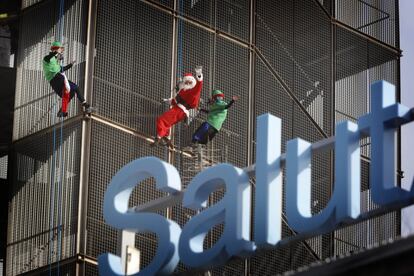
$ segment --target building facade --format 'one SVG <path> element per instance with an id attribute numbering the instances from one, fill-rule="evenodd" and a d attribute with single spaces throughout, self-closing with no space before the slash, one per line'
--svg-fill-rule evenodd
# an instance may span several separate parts
<path id="1" fill-rule="evenodd" d="M 385 80 L 399 87 L 398 1 L 378 0 L 285 0 L 274 1 L 254 0 L 118 0 L 66 0 L 56 1 L 23 0 L 18 54 L 14 128 L 13 185 L 9 203 L 6 274 L 13 275 L 32 272 L 71 275 L 97 275 L 96 257 L 105 252 L 119 253 L 118 245 L 121 233 L 104 222 L 102 211 L 104 193 L 112 177 L 122 166 L 139 157 L 155 156 L 171 163 L 178 168 L 185 188 L 191 178 L 205 167 L 225 161 L 242 168 L 255 163 L 255 129 L 257 116 L 268 112 L 282 119 L 282 153 L 287 140 L 298 137 L 313 143 L 333 135 L 335 123 L 344 120 L 352 121 L 369 111 L 369 84 L 377 80 Z M 196 65 L 203 65 L 204 81 L 202 96 L 205 105 L 213 89 L 222 89 L 229 100 L 232 95 L 241 96 L 231 109 L 221 132 L 197 159 L 190 159 L 180 151 L 171 151 L 164 147 L 150 148 L 149 144 L 155 133 L 155 118 L 167 109 L 160 101 L 171 96 L 178 78 L 184 73 L 193 71 Z M 261 251 L 249 259 L 233 259 L 225 266 L 209 271 L 214 275 L 271 275 L 296 269 L 327 258 L 355 251 L 400 235 L 400 212 L 392 212 L 387 214 L 279 249 Z M 79 84 L 86 97 L 97 109 L 91 116 L 84 116 L 76 100 L 71 102 L 69 117 L 62 121 L 55 117 L 60 102 L 42 75 L 41 60 L 48 53 L 51 42 L 60 39 L 65 47 L 65 61 L 77 60 L 77 64 L 69 71 L 68 77 Z M 312 209 L 315 214 L 327 205 L 333 186 L 333 151 L 315 155 L 312 160 Z M 363 211 L 374 210 L 368 183 L 370 155 L 370 140 L 366 138 L 361 140 L 361 194 Z M 157 190 L 151 178 L 134 190 L 130 205 L 135 206 L 165 195 Z M 139 249 L 141 266 L 148 264 L 154 256 L 156 237 L 151 234 L 137 234 L 135 247 Z M 193 132 L 204 118 L 198 115 L 188 127 L 179 124 L 173 129 L 172 138 L 178 149 L 188 145 Z M 180 206 L 173 206 L 159 212 L 182 225 L 195 213 Z M 210 232 L 205 241 L 206 248 L 220 237 L 221 227 L 216 227 Z M 283 237 L 295 236 L 295 232 L 284 222 Z M 210 204 L 218 201 L 223 191 L 211 195 Z M 176 273 L 187 272 L 191 269 L 180 264 Z M 255 180 L 251 179 L 253 189 Z"/>

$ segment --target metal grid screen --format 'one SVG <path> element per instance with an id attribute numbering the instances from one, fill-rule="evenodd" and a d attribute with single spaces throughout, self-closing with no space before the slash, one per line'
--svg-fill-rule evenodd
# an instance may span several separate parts
<path id="1" fill-rule="evenodd" d="M 17 71 L 14 118 L 13 141 L 53 125 L 60 105 L 60 99 L 53 91 L 42 71 L 42 58 L 49 53 L 51 43 L 59 39 L 57 35 L 59 27 L 58 18 L 59 12 L 59 1 L 46 1 L 22 11 L 19 35 L 19 44 L 16 63 Z M 78 61 L 69 71 L 65 72 L 69 80 L 72 80 L 79 85 L 82 92 L 85 56 L 84 52 L 87 10 L 87 0 L 65 0 L 64 4 L 63 27 L 63 45 L 66 49 L 64 53 L 64 65 L 76 59 Z M 77 114 L 79 105 L 74 97 L 69 108 L 69 116 Z"/>
<path id="2" fill-rule="evenodd" d="M 112 176 L 127 163 L 139 157 L 154 156 L 170 161 L 179 170 L 184 188 L 201 169 L 226 161 L 242 168 L 255 162 L 255 117 L 268 112 L 282 118 L 282 153 L 288 140 L 297 137 L 314 142 L 334 134 L 333 123 L 346 119 L 353 121 L 369 110 L 369 83 L 382 78 L 396 84 L 398 75 L 396 54 L 380 43 L 331 21 L 332 1 L 313 0 L 251 1 L 203 1 L 141 1 L 127 0 L 123 1 L 99 0 L 97 7 L 97 21 L 93 79 L 92 104 L 98 108 L 87 123 L 91 125 L 91 136 L 89 166 L 86 213 L 86 256 L 93 259 L 105 252 L 117 253 L 120 232 L 104 223 L 102 211 L 103 197 Z M 204 81 L 201 107 L 205 107 L 213 89 L 222 89 L 228 102 L 234 94 L 241 97 L 228 112 L 228 118 L 214 140 L 202 150 L 203 158 L 191 159 L 162 147 L 150 148 L 147 140 L 155 135 L 155 119 L 168 108 L 160 100 L 172 96 L 176 79 L 186 72 L 193 72 L 195 65 L 203 65 Z M 262 250 L 249 259 L 234 259 L 225 266 L 211 270 L 211 275 L 267 275 L 285 272 L 339 254 L 343 254 L 398 235 L 399 216 L 395 212 L 336 231 L 274 250 Z M 39 61 L 46 53 L 56 31 L 56 5 L 50 0 L 24 11 L 17 85 L 14 140 L 51 126 L 51 111 L 55 97 L 42 75 Z M 12 275 L 47 265 L 48 213 L 36 214 L 43 226 L 32 229 L 23 221 L 31 209 L 42 210 L 41 206 L 18 206 L 24 200 L 33 198 L 37 190 L 49 187 L 42 180 L 50 171 L 50 145 L 46 138 L 34 135 L 15 144 L 18 151 L 16 161 L 26 165 L 17 170 L 9 225 L 23 224 L 10 236 L 8 252 L 16 260 L 7 267 Z M 337 18 L 353 27 L 372 23 L 361 30 L 391 45 L 395 44 L 394 6 L 381 1 L 339 1 L 335 2 Z M 67 56 L 83 60 L 86 28 L 87 0 L 65 1 L 65 40 L 68 51 Z M 75 227 L 72 222 L 78 195 L 77 187 L 79 170 L 80 121 L 65 127 L 65 141 L 72 141 L 72 147 L 65 146 L 65 158 L 71 158 L 73 176 L 69 186 L 73 191 L 67 202 L 71 207 L 65 218 L 72 231 L 65 234 L 64 241 L 72 245 L 65 252 L 66 257 L 73 255 Z M 332 186 L 332 152 L 325 152 L 312 157 L 312 211 L 317 214 L 329 202 Z M 376 208 L 372 203 L 368 183 L 370 147 L 368 138 L 360 141 L 363 149 L 362 171 L 362 204 L 364 211 Z M 142 182 L 134 191 L 129 203 L 132 207 L 165 195 L 156 190 L 153 178 Z M 201 114 L 187 127 L 180 123 L 172 131 L 173 142 L 180 149 L 190 144 L 192 132 L 206 119 Z M 136 246 L 141 252 L 141 267 L 151 263 L 157 244 L 154 234 L 136 234 Z M 183 225 L 196 213 L 179 205 L 159 212 Z M 221 236 L 223 225 L 212 228 L 205 241 L 205 248 L 210 246 Z M 369 13 L 365 7 L 379 5 L 391 17 L 381 20 L 381 12 Z M 83 63 L 69 75 L 82 84 Z M 221 190 L 210 196 L 209 205 L 217 202 L 225 191 Z M 283 237 L 296 235 L 285 221 L 283 225 Z M 87 263 L 84 270 L 90 275 L 97 275 L 97 268 Z M 196 273 L 180 263 L 175 273 Z M 31 205 L 47 201 L 47 197 L 38 197 Z M 77 113 L 76 104 L 71 105 L 72 114 Z M 250 180 L 254 189 L 255 178 Z"/>
<path id="3" fill-rule="evenodd" d="M 24 9 L 31 6 L 41 2 L 45 0 L 21 0 L 22 5 L 21 6 L 22 9 Z"/>
<path id="4" fill-rule="evenodd" d="M 103 219 L 103 202 L 104 194 L 113 175 L 123 166 L 136 158 L 148 156 L 155 156 L 162 159 L 164 155 L 164 149 L 156 148 L 150 148 L 146 142 L 134 136 L 98 122 L 92 122 L 91 158 L 88 195 L 87 220 L 87 255 L 95 258 L 100 254 L 107 252 L 117 253 L 117 244 L 118 234 L 117 230 L 106 224 Z M 149 180 L 144 182 L 134 190 L 130 200 L 130 207 L 135 206 L 165 195 L 165 194 L 156 190 L 154 180 Z M 144 246 L 139 247 L 142 251 L 141 256 L 145 257 L 148 253 L 151 247 L 143 242 Z M 139 236 L 137 240 L 139 243 L 143 237 L 148 239 L 148 235 L 143 235 L 144 237 Z M 153 257 L 147 257 L 148 261 Z"/>
<path id="5" fill-rule="evenodd" d="M 269 112 L 283 119 L 282 148 L 288 139 L 299 137 L 314 142 L 333 134 L 332 124 L 340 117 L 340 112 L 357 116 L 367 111 L 366 106 L 367 95 L 361 95 L 356 88 L 347 94 L 347 83 L 354 85 L 367 85 L 367 81 L 361 76 L 361 72 L 370 68 L 372 76 L 383 77 L 394 57 L 381 47 L 377 48 L 366 40 L 340 27 L 336 27 L 337 40 L 333 41 L 334 27 L 323 8 L 330 12 L 330 1 L 306 1 L 302 0 L 270 2 L 257 0 L 255 15 L 255 44 L 258 52 L 254 66 L 254 88 L 249 96 L 249 55 L 254 54 L 243 41 L 249 40 L 249 1 L 242 1 L 237 5 L 230 1 L 177 1 L 177 13 L 185 17 L 176 19 L 159 5 L 148 5 L 144 2 L 126 2 L 121 5 L 112 1 L 100 1 L 98 11 L 97 55 L 94 79 L 94 100 L 103 119 L 115 122 L 150 136 L 154 135 L 154 121 L 156 116 L 168 108 L 157 103 L 162 99 L 170 96 L 175 70 L 177 78 L 185 72 L 191 72 L 196 65 L 203 65 L 204 81 L 203 108 L 212 89 L 222 89 L 228 99 L 233 95 L 240 95 L 241 99 L 229 111 L 228 119 L 208 150 L 217 149 L 227 154 L 218 158 L 242 167 L 248 164 L 248 152 L 237 150 L 251 143 L 254 154 L 254 134 L 255 123 L 249 128 L 249 111 L 257 115 Z M 261 252 L 247 262 L 235 259 L 226 266 L 210 271 L 213 275 L 250 273 L 256 275 L 280 273 L 323 259 L 341 251 L 340 238 L 360 230 L 347 228 L 335 234 L 316 237 L 282 249 Z M 328 152 L 312 157 L 312 180 L 314 184 L 312 191 L 313 212 L 316 213 L 326 206 L 330 196 L 332 174 L 330 162 L 332 153 Z M 91 156 L 93 166 L 110 166 L 110 174 L 102 180 L 96 180 L 91 172 L 91 186 L 107 184 L 116 167 L 113 160 L 104 161 L 102 155 L 116 144 L 118 151 L 124 152 L 123 139 L 114 136 L 119 131 L 96 124 L 93 130 L 93 146 L 97 151 L 96 139 L 111 143 Z M 174 129 L 174 143 L 180 148 L 189 145 L 193 131 L 205 118 L 198 116 L 188 128 L 178 124 Z M 172 154 L 173 163 L 179 170 L 185 187 L 189 181 L 204 165 L 198 167 L 178 154 Z M 135 245 L 143 252 L 142 265 L 148 264 L 156 247 L 155 237 L 150 235 L 139 235 Z M 97 226 L 102 221 L 100 210 L 96 211 L 104 189 L 96 187 L 99 191 L 90 201 L 88 214 Z M 171 218 L 182 225 L 195 213 L 180 206 L 171 208 Z M 101 248 L 90 250 L 91 256 L 107 251 L 116 252 L 116 230 L 108 230 L 112 239 L 106 243 L 99 242 Z M 217 240 L 221 232 L 220 227 L 214 227 L 206 239 L 206 246 Z M 123 51 L 123 44 L 141 45 L 134 53 Z M 144 143 L 135 157 L 153 154 Z M 146 192 L 142 191 L 147 200 L 160 196 L 151 188 Z M 284 224 L 284 237 L 294 235 L 288 224 Z M 221 191 L 211 196 L 210 205 L 219 200 Z M 379 236 L 375 227 L 371 227 L 373 240 Z M 182 272 L 189 269 L 180 264 L 176 272 Z M 226 34 L 239 38 L 241 43 L 229 39 Z M 248 131 L 253 132 L 253 141 L 248 141 Z M 162 150 L 158 155 L 165 159 L 168 155 Z M 104 138 L 94 132 L 103 133 L 102 127 L 106 129 Z M 332 70 L 334 63 L 339 70 L 333 75 Z M 358 105 L 342 100 L 352 98 Z M 99 237 L 104 233 L 96 233 L 88 238 Z M 368 164 L 364 163 L 364 175 L 368 170 Z M 337 100 L 333 96 L 333 89 L 337 90 Z M 361 55 L 350 60 L 352 53 Z M 111 156 L 118 156 L 116 152 L 109 150 Z M 362 192 L 368 193 L 366 182 Z M 215 30 L 223 31 L 225 35 L 219 35 Z M 368 207 L 369 197 L 363 203 Z M 99 230 L 108 228 L 101 224 Z M 98 242 L 91 240 L 91 247 Z M 95 156 L 100 156 L 95 165 Z M 111 70 L 116 65 L 118 70 Z M 252 109 L 249 99 L 253 101 Z"/>
<path id="6" fill-rule="evenodd" d="M 398 42 L 396 34 L 397 32 L 396 16 L 398 12 L 397 9 L 397 1 L 389 0 L 336 0 L 336 15 L 337 19 L 354 28 L 390 45 L 396 46 Z"/>
<path id="7" fill-rule="evenodd" d="M 8 160 L 8 156 L 6 155 L 7 156 L 0 157 L 0 178 L 3 179 L 7 179 L 7 174 Z"/>
<path id="8" fill-rule="evenodd" d="M 336 66 L 337 66 L 335 86 L 336 93 L 335 102 L 335 121 L 339 122 L 344 120 L 348 120 L 356 123 L 357 118 L 370 111 L 370 84 L 378 80 L 385 80 L 398 86 L 397 77 L 398 56 L 394 53 L 390 52 L 370 41 L 338 28 L 337 31 Z M 396 211 L 388 214 L 372 219 L 335 231 L 334 236 L 334 255 L 340 255 L 370 247 L 383 241 L 399 236 L 400 217 Z M 362 158 L 361 163 L 361 212 L 370 211 L 378 207 L 372 201 L 369 188 L 370 138 L 364 138 L 360 140 Z M 361 233 L 357 235 L 354 233 Z"/>
<path id="9" fill-rule="evenodd" d="M 211 1 L 190 1 L 178 0 L 178 8 L 179 13 L 194 19 L 208 25 L 210 28 L 217 29 L 247 42 L 249 38 L 249 9 L 250 1 L 246 0 L 232 1 L 219 1 L 215 0 Z"/>
<path id="10" fill-rule="evenodd" d="M 93 104 L 98 108 L 98 115 L 139 131 L 155 135 L 155 124 L 156 116 L 165 108 L 161 104 L 161 99 L 170 97 L 171 91 L 172 17 L 138 1 L 125 1 L 121 4 L 115 1 L 99 1 L 98 12 L 96 51 L 97 55 L 95 64 Z"/>
<path id="11" fill-rule="evenodd" d="M 7 275 L 16 275 L 74 256 L 75 252 L 77 218 L 80 153 L 81 124 L 75 122 L 64 127 L 61 140 L 59 127 L 46 133 L 35 135 L 16 143 L 15 170 L 13 178 L 13 184 L 10 196 L 7 247 Z M 55 151 L 52 150 L 55 143 Z"/>

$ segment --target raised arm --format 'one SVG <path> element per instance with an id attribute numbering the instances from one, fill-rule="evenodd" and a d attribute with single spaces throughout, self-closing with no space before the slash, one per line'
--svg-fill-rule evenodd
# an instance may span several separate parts
<path id="1" fill-rule="evenodd" d="M 67 64 L 69 65 L 63 66 L 61 68 L 61 72 L 63 72 L 71 68 L 73 65 L 72 63 Z"/>
<path id="2" fill-rule="evenodd" d="M 196 66 L 195 70 L 196 74 L 195 74 L 197 81 L 203 81 L 202 66 Z"/>
<path id="3" fill-rule="evenodd" d="M 63 72 L 71 68 L 76 62 L 76 60 L 73 60 L 73 61 L 65 66 L 63 66 L 61 67 L 61 71 Z"/>
<path id="4" fill-rule="evenodd" d="M 238 100 L 240 98 L 237 96 L 233 96 L 231 101 L 225 106 L 225 109 L 227 109 L 231 107 L 234 103 L 234 102 Z"/>

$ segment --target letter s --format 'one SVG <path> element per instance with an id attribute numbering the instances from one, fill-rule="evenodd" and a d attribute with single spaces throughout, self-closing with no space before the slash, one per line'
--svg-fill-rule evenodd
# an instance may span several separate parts
<path id="1" fill-rule="evenodd" d="M 152 232 L 156 234 L 158 245 L 155 256 L 151 263 L 139 272 L 132 275 L 140 275 L 171 274 L 179 262 L 178 249 L 178 243 L 181 232 L 181 229 L 178 224 L 158 214 L 132 211 L 128 211 L 128 204 L 129 198 L 135 186 L 147 178 L 154 177 L 156 181 L 156 187 L 161 191 L 174 193 L 181 190 L 181 182 L 180 177 L 175 167 L 155 157 L 145 157 L 133 161 L 126 165 L 113 177 L 105 194 L 104 201 L 104 218 L 107 224 L 119 229 L 126 229 L 132 232 Z M 99 255 L 98 259 L 100 275 L 125 275 L 124 270 L 121 265 L 121 258 L 109 253 Z"/>

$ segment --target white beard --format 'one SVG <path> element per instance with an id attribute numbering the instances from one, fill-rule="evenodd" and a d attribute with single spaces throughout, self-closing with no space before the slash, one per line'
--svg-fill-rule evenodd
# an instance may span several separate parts
<path id="1" fill-rule="evenodd" d="M 180 89 L 184 90 L 188 90 L 194 88 L 196 86 L 196 82 L 195 78 L 191 76 L 186 76 L 188 77 L 184 77 L 182 81 L 179 85 L 179 89 L 182 90 Z M 191 84 L 185 84 L 185 81 L 189 81 L 187 80 L 191 81 Z"/>
<path id="2" fill-rule="evenodd" d="M 191 89 L 195 87 L 195 83 L 193 83 L 189 85 L 187 85 L 183 83 L 181 89 L 183 90 L 187 90 Z"/>

